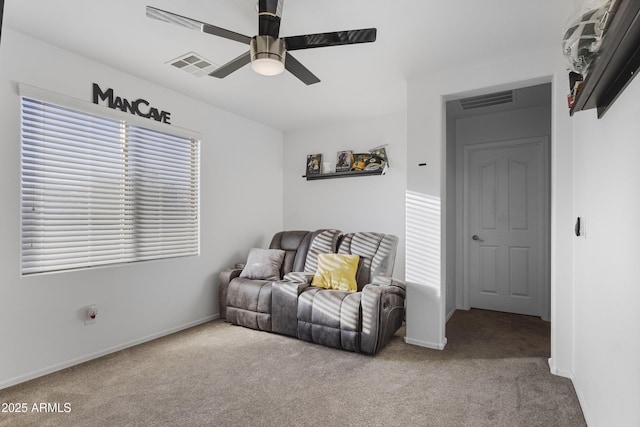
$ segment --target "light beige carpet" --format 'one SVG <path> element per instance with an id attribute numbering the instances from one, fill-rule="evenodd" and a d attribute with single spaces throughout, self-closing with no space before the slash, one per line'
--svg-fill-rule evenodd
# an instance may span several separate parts
<path id="1" fill-rule="evenodd" d="M 448 345 L 443 352 L 404 344 L 404 328 L 398 331 L 390 344 L 374 357 L 339 351 L 281 336 L 247 329 L 216 321 L 0 391 L 0 402 L 26 402 L 30 411 L 20 414 L 0 413 L 1 426 L 354 426 L 584 426 L 585 422 L 570 380 L 550 375 L 547 360 L 549 356 L 549 324 L 536 318 L 477 310 L 456 312 L 447 325 Z M 61 413 L 31 413 L 33 403 L 58 403 Z"/>

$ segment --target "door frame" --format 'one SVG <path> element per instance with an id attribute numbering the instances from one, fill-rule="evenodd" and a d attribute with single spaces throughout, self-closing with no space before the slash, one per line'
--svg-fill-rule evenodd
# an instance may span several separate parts
<path id="1" fill-rule="evenodd" d="M 462 173 L 457 174 L 458 179 L 462 179 L 463 192 L 462 201 L 458 208 L 462 215 L 462 232 L 457 234 L 457 243 L 462 249 L 462 257 L 458 271 L 462 271 L 462 281 L 457 281 L 456 292 L 461 298 L 458 299 L 458 309 L 470 310 L 470 299 L 469 271 L 467 262 L 469 258 L 468 251 L 470 238 L 468 228 L 469 223 L 468 218 L 469 214 L 467 206 L 469 194 L 468 181 L 469 169 L 469 157 L 472 152 L 477 151 L 535 144 L 541 144 L 543 158 L 542 173 L 543 185 L 546 190 L 546 197 L 543 197 L 543 223 L 542 262 L 543 268 L 542 275 L 546 280 L 546 285 L 540 289 L 540 303 L 539 312 L 543 320 L 550 320 L 551 276 L 550 268 L 551 252 L 551 237 L 550 233 L 551 227 L 551 187 L 550 148 L 549 136 L 536 137 L 463 145 L 462 171 Z"/>

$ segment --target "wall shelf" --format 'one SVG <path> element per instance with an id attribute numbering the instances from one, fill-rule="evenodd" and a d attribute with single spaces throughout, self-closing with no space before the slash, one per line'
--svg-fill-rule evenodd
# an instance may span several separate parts
<path id="1" fill-rule="evenodd" d="M 602 117 L 635 76 L 640 68 L 640 2 L 636 0 L 619 0 L 619 4 L 603 38 L 599 56 L 595 58 L 585 79 L 576 96 L 575 102 L 570 111 L 571 115 L 579 111 L 597 108 L 598 119 Z"/>
<path id="2" fill-rule="evenodd" d="M 330 179 L 351 177 L 362 176 L 367 176 L 384 175 L 386 172 L 386 167 L 383 169 L 373 170 L 351 171 L 339 172 L 327 173 L 323 173 L 316 175 L 303 175 L 302 177 L 308 180 L 315 180 Z"/>

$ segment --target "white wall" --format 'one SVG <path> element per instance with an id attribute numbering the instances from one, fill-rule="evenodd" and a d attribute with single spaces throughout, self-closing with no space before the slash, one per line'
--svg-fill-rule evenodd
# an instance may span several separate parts
<path id="1" fill-rule="evenodd" d="M 282 228 L 282 132 L 249 121 L 167 90 L 138 78 L 22 35 L 4 26 L 0 54 L 0 126 L 3 138 L 0 142 L 0 197 L 3 202 L 0 213 L 0 388 L 173 331 L 217 317 L 217 273 L 223 268 L 243 260 L 251 246 L 266 246 L 274 233 Z M 89 270 L 20 277 L 20 102 L 17 92 L 18 81 L 90 102 L 92 82 L 115 89 L 116 93 L 131 99 L 145 98 L 153 105 L 170 112 L 173 125 L 201 132 L 201 256 L 148 262 Z M 83 308 L 89 304 L 99 304 L 99 316 L 95 325 L 83 326 Z"/>
<path id="2" fill-rule="evenodd" d="M 552 107 L 552 230 L 558 234 L 552 238 L 552 336 L 552 365 L 554 372 L 567 375 L 571 371 L 572 355 L 572 267 L 556 257 L 571 252 L 572 240 L 565 227 L 569 225 L 571 216 L 571 175 L 563 175 L 564 170 L 571 170 L 573 160 L 571 154 L 572 135 L 566 105 L 565 67 L 560 48 L 552 48 L 481 63 L 459 69 L 443 70 L 409 80 L 408 85 L 407 165 L 408 209 L 411 200 L 418 199 L 422 201 L 414 215 L 420 220 L 407 221 L 407 241 L 412 234 L 430 236 L 416 241 L 425 243 L 408 246 L 406 255 L 408 292 L 407 303 L 407 341 L 436 348 L 446 345 L 445 326 L 447 282 L 446 271 L 446 237 L 441 237 L 441 230 L 446 230 L 447 206 L 441 201 L 447 199 L 443 169 L 446 164 L 445 137 L 446 126 L 443 115 L 443 102 L 463 94 L 467 96 L 549 82 L 553 82 Z M 426 161 L 427 167 L 417 165 Z"/>
<path id="3" fill-rule="evenodd" d="M 337 228 L 344 232 L 371 231 L 393 234 L 400 238 L 394 273 L 395 277 L 404 280 L 405 249 L 404 238 L 404 190 L 406 186 L 406 113 L 401 112 L 387 115 L 314 129 L 285 132 L 284 157 L 284 228 L 310 230 L 322 228 Z M 386 175 L 308 181 L 304 180 L 306 158 L 308 154 L 321 153 L 325 161 L 336 163 L 337 151 L 348 150 L 363 152 L 383 144 L 389 144 L 386 148 L 390 166 Z"/>
<path id="4" fill-rule="evenodd" d="M 458 206 L 457 195 L 459 192 L 456 187 L 457 184 L 456 179 L 458 169 L 456 152 L 457 152 L 456 142 L 457 138 L 456 130 L 458 121 L 447 116 L 446 121 L 446 194 L 447 215 L 446 220 L 446 313 L 447 320 L 451 317 L 459 304 L 456 303 L 457 299 L 457 291 L 458 281 L 462 280 L 462 273 L 457 271 L 457 260 L 461 258 L 461 251 L 457 242 L 458 236 L 462 234 L 457 232 L 461 229 L 457 221 Z"/>
<path id="5" fill-rule="evenodd" d="M 640 101 L 640 81 L 634 81 L 603 119 L 597 121 L 594 111 L 578 113 L 573 119 L 569 117 L 566 105 L 567 81 L 564 64 L 558 48 L 484 63 L 464 70 L 449 70 L 410 80 L 408 84 L 408 189 L 433 201 L 433 207 L 447 197 L 442 168 L 447 165 L 443 117 L 443 102 L 462 93 L 469 95 L 545 82 L 552 82 L 551 164 L 552 168 L 551 311 L 551 372 L 572 378 L 588 423 L 593 426 L 636 425 L 640 422 L 640 364 L 640 313 L 636 305 L 640 298 L 639 276 L 640 231 L 635 225 L 640 212 L 637 184 L 640 180 L 640 169 L 637 165 L 640 154 Z M 440 251 L 433 251 L 433 247 L 407 247 L 408 310 L 407 315 L 407 341 L 441 347 L 446 343 L 445 330 L 446 270 L 436 267 L 446 265 L 447 246 L 439 241 Z M 447 207 L 443 206 L 438 217 L 424 209 L 423 222 L 438 237 L 437 230 L 446 227 Z M 586 239 L 572 236 L 575 216 L 581 216 L 586 223 Z M 414 259 L 423 260 L 433 268 L 421 275 L 410 270 L 409 265 Z M 407 236 L 419 229 L 407 221 Z M 416 166 L 421 161 L 428 161 L 428 169 Z"/>
<path id="6" fill-rule="evenodd" d="M 459 206 L 455 213 L 456 230 L 463 230 L 464 224 L 464 216 L 461 208 L 464 204 L 463 192 L 464 178 L 464 148 L 469 145 L 500 141 L 514 140 L 542 136 L 551 137 L 551 105 L 517 109 L 502 112 L 471 117 L 455 120 L 455 149 L 456 155 L 454 168 L 455 174 L 455 202 L 454 206 Z M 462 233 L 447 235 L 447 245 L 455 247 L 455 270 L 454 277 L 448 277 L 448 291 L 452 290 L 452 282 L 456 283 L 454 294 L 447 294 L 447 314 L 451 315 L 454 308 L 468 309 L 463 302 L 463 246 Z M 543 314 L 544 319 L 548 317 L 548 308 Z M 449 180 L 450 173 L 448 163 L 447 176 Z M 447 200 L 451 200 L 451 195 L 447 194 Z M 451 253 L 450 247 L 447 256 L 449 257 Z M 447 149 L 452 149 L 448 144 Z"/>
<path id="7" fill-rule="evenodd" d="M 640 119 L 640 80 L 636 78 L 601 120 L 597 120 L 594 110 L 577 113 L 574 117 L 575 147 L 575 216 L 581 216 L 586 226 L 586 238 L 574 237 L 575 249 L 574 263 L 575 275 L 575 343 L 574 380 L 589 426 L 640 426 L 640 308 L 640 229 L 637 222 L 640 217 Z"/>

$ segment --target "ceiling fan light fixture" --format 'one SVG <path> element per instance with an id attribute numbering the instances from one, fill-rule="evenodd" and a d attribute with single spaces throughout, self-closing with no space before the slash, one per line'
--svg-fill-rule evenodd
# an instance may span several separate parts
<path id="1" fill-rule="evenodd" d="M 281 58 L 259 58 L 253 60 L 251 64 L 252 69 L 257 73 L 266 76 L 274 76 L 282 73 L 285 69 L 283 61 L 281 61 Z"/>
<path id="2" fill-rule="evenodd" d="M 251 67 L 256 73 L 267 76 L 272 76 L 280 74 L 286 69 L 284 64 L 286 52 L 285 46 L 283 41 L 270 36 L 260 35 L 252 38 L 250 46 L 251 48 Z"/>

